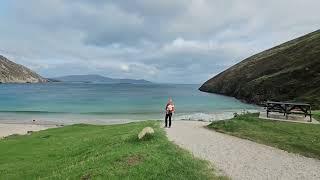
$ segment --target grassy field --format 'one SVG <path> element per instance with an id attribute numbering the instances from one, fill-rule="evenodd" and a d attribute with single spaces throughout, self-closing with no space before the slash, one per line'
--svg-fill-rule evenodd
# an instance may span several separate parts
<path id="1" fill-rule="evenodd" d="M 281 149 L 285 150 L 289 152 L 298 153 L 305 156 L 320 159 L 320 124 L 306 124 L 296 123 L 265 120 L 259 119 L 257 114 L 248 114 L 239 116 L 230 120 L 220 121 L 212 123 L 208 127 L 220 132 L 251 140 L 263 144 L 269 145 Z"/>
<path id="2" fill-rule="evenodd" d="M 28 136 L 11 136 L 0 141 L 0 179 L 109 179 L 214 179 L 225 179 L 225 177 L 219 177 L 215 175 L 213 170 L 206 161 L 196 159 L 188 152 L 169 142 L 165 135 L 164 130 L 159 127 L 159 123 L 154 121 L 145 121 L 147 122 L 132 123 L 121 125 L 98 126 L 92 125 L 74 125 L 61 128 L 51 129 L 34 133 Z M 137 134 L 145 126 L 152 126 L 155 130 L 155 134 L 140 142 L 137 138 Z"/>

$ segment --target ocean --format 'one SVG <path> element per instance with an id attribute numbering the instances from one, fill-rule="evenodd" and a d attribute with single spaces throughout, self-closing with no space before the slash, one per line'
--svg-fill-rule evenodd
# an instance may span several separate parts
<path id="1" fill-rule="evenodd" d="M 119 123 L 129 121 L 163 119 L 165 106 L 169 97 L 173 99 L 176 109 L 174 116 L 174 120 L 200 120 L 211 121 L 233 117 L 233 112 L 252 111 L 259 109 L 259 107 L 243 103 L 233 98 L 215 94 L 205 93 L 198 90 L 200 85 L 158 84 L 106 84 L 84 83 L 46 83 L 44 84 L 0 84 L 0 122 L 10 121 L 14 121 L 26 123 L 35 120 L 41 122 L 49 122 L 70 124 L 75 123 L 91 123 L 98 124 Z"/>

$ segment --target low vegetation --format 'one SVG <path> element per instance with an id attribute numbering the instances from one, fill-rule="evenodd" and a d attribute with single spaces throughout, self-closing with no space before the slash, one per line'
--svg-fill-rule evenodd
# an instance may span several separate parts
<path id="1" fill-rule="evenodd" d="M 291 152 L 296 153 L 309 157 L 320 159 L 320 124 L 308 124 L 285 122 L 278 121 L 264 120 L 258 118 L 258 114 L 247 114 L 245 115 L 241 115 L 233 119 L 229 120 L 214 122 L 208 126 L 208 127 L 220 132 L 228 134 L 242 138 L 251 140 L 259 143 L 268 145 Z"/>
<path id="2" fill-rule="evenodd" d="M 314 118 L 319 121 L 320 121 L 320 110 L 318 111 L 314 111 L 313 114 L 313 118 Z"/>
<path id="3" fill-rule="evenodd" d="M 165 135 L 164 130 L 159 127 L 159 123 L 154 121 L 146 121 L 148 122 L 131 123 L 123 125 L 112 125 L 104 126 L 86 125 L 82 124 L 69 126 L 37 132 L 30 135 L 20 136 L 10 136 L 0 141 L 0 179 L 108 179 L 220 179 L 224 178 L 215 175 L 213 170 L 206 161 L 195 159 L 191 154 L 168 141 Z M 137 134 L 146 126 L 152 127 L 155 131 L 155 133 L 141 140 L 138 140 Z"/>

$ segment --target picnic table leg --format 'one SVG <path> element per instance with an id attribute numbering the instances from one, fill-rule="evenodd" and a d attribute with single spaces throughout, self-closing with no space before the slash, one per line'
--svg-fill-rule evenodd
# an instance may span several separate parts
<path id="1" fill-rule="evenodd" d="M 312 122 L 312 114 L 311 107 L 309 108 L 310 112 L 310 122 Z"/>
<path id="2" fill-rule="evenodd" d="M 286 106 L 285 104 L 285 111 L 286 121 L 288 118 L 287 105 Z"/>

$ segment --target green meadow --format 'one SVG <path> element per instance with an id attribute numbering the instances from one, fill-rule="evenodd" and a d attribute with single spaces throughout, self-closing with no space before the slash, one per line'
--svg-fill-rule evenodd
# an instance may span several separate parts
<path id="1" fill-rule="evenodd" d="M 178 147 L 168 140 L 163 129 L 159 127 L 159 122 L 153 121 L 146 121 L 144 122 L 133 123 L 118 125 L 109 125 L 101 126 L 80 124 L 45 130 L 22 136 L 16 135 L 10 136 L 4 139 L 0 140 L 0 179 L 8 179 L 12 180 L 17 179 L 194 179 L 226 179 L 216 175 L 214 169 L 205 161 L 194 158 L 190 153 Z M 137 135 L 146 125 L 154 128 L 155 132 L 152 136 L 148 136 L 142 140 L 138 140 Z"/>

